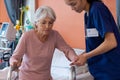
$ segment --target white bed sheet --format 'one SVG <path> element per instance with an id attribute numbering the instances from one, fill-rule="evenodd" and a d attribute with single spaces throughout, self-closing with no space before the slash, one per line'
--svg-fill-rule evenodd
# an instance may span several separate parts
<path id="1" fill-rule="evenodd" d="M 53 80 L 71 80 L 70 77 L 71 79 L 70 74 L 71 76 L 69 68 L 64 68 L 56 67 L 52 67 L 51 69 L 51 73 Z"/>

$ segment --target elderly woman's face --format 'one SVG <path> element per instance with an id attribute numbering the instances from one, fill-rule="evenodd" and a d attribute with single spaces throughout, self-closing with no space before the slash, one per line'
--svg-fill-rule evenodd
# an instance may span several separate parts
<path id="1" fill-rule="evenodd" d="M 36 23 L 37 29 L 38 32 L 43 34 L 44 35 L 48 35 L 50 31 L 51 31 L 53 26 L 54 20 L 50 19 L 52 18 L 46 17 L 42 19 L 41 19 Z"/>

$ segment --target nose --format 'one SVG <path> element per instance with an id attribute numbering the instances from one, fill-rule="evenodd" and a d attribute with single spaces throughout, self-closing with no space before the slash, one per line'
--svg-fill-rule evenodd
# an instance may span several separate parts
<path id="1" fill-rule="evenodd" d="M 46 24 L 46 27 L 44 28 L 48 29 L 49 28 L 49 24 Z"/>
<path id="2" fill-rule="evenodd" d="M 47 30 L 51 28 L 52 28 L 52 24 L 48 23 L 45 25 L 45 27 Z"/>

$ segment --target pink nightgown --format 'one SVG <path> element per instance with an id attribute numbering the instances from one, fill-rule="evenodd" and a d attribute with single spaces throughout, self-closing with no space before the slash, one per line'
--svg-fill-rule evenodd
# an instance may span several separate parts
<path id="1" fill-rule="evenodd" d="M 25 32 L 20 39 L 20 40 L 11 58 L 10 59 L 10 63 L 14 62 L 15 61 L 19 61 L 22 57 L 22 62 L 20 67 L 19 76 L 19 80 L 49 80 L 53 79 L 51 77 L 50 71 L 52 59 L 55 48 L 57 48 L 65 53 L 66 57 L 70 60 L 73 60 L 74 57 L 76 57 L 76 55 L 72 48 L 68 46 L 58 32 L 54 30 L 51 31 L 47 41 L 46 41 L 43 43 L 39 40 L 34 31 L 35 30 L 30 30 L 32 31 Z"/>

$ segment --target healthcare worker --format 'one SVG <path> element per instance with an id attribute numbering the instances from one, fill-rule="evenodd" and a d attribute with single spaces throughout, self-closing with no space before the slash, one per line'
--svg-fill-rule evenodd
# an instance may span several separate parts
<path id="1" fill-rule="evenodd" d="M 72 64 L 78 64 L 79 66 L 84 65 L 87 61 L 89 69 L 89 70 L 92 75 L 93 75 L 94 79 L 95 80 L 120 80 L 120 34 L 117 27 L 114 19 L 111 13 L 105 4 L 100 0 L 65 0 L 65 3 L 70 6 L 71 6 L 72 10 L 76 11 L 76 12 L 80 13 L 83 11 L 85 11 L 84 17 L 85 29 L 86 48 L 86 52 L 80 55 L 78 61 Z"/>

